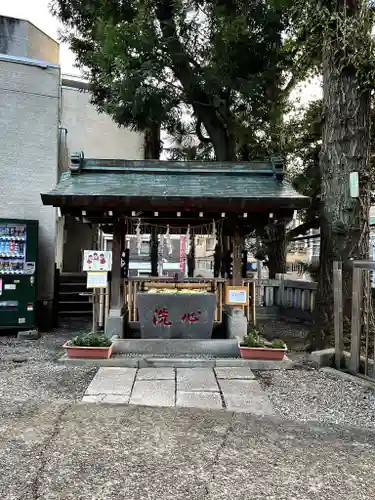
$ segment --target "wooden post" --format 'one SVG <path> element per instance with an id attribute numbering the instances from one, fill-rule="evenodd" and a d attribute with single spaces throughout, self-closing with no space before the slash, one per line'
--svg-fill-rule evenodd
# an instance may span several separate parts
<path id="1" fill-rule="evenodd" d="M 227 256 L 229 248 L 229 243 L 228 238 L 225 234 L 222 237 L 222 248 L 221 263 L 221 267 L 220 272 L 221 278 L 227 278 Z"/>
<path id="2" fill-rule="evenodd" d="M 343 337 L 343 314 L 342 291 L 342 262 L 335 261 L 333 264 L 333 275 L 334 297 L 334 321 L 335 343 L 335 363 L 336 369 L 341 369 L 341 361 L 343 353 L 344 348 Z"/>
<path id="3" fill-rule="evenodd" d="M 362 279 L 362 270 L 358 267 L 354 267 L 353 274 L 352 302 L 351 333 L 351 353 L 349 365 L 349 369 L 352 374 L 358 374 L 360 363 L 360 347 L 361 325 L 361 301 L 362 295 L 361 291 Z"/>
<path id="4" fill-rule="evenodd" d="M 221 260 L 222 253 L 221 244 L 217 244 L 215 247 L 214 258 L 214 277 L 217 278 L 218 278 L 220 274 Z"/>
<path id="5" fill-rule="evenodd" d="M 247 260 L 248 254 L 247 250 L 243 249 L 242 252 L 242 278 L 244 278 L 244 280 L 247 276 Z"/>
<path id="6" fill-rule="evenodd" d="M 112 269 L 111 286 L 110 305 L 110 309 L 116 309 L 120 310 L 122 308 L 121 297 L 121 247 L 122 233 L 124 229 L 120 221 L 116 220 L 113 226 L 113 235 L 112 258 Z"/>
<path id="7" fill-rule="evenodd" d="M 157 227 L 153 226 L 151 231 L 150 248 L 151 270 L 151 276 L 156 277 L 158 276 L 158 232 Z"/>
<path id="8" fill-rule="evenodd" d="M 254 281 L 252 281 L 252 300 L 251 304 L 252 308 L 252 322 L 255 327 L 256 323 L 256 282 Z"/>
<path id="9" fill-rule="evenodd" d="M 97 331 L 97 289 L 94 288 L 92 292 L 92 297 L 91 295 L 93 309 L 92 330 L 91 334 L 92 332 L 94 335 Z"/>

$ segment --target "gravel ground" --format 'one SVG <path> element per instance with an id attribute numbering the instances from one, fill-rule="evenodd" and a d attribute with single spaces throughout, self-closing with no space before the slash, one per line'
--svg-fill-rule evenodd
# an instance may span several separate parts
<path id="1" fill-rule="evenodd" d="M 365 428 L 375 430 L 375 392 L 349 381 L 339 379 L 319 371 L 301 368 L 293 370 L 283 371 L 261 372 L 256 373 L 258 380 L 273 404 L 275 409 L 281 417 L 291 420 L 306 422 L 315 421 L 326 424 L 336 424 L 345 426 Z"/>
<path id="2" fill-rule="evenodd" d="M 52 333 L 46 333 L 37 341 L 18 341 L 14 336 L 0 336 L 0 401 L 2 408 L 11 401 L 18 402 L 27 400 L 40 402 L 54 400 L 80 400 L 96 372 L 96 368 L 79 366 L 73 367 L 57 364 L 56 361 L 63 351 L 61 347 L 73 334 L 86 329 L 83 325 L 67 324 Z"/>
<path id="3" fill-rule="evenodd" d="M 79 401 L 96 372 L 96 368 L 81 366 L 65 366 L 55 362 L 62 352 L 61 345 L 74 334 L 87 328 L 85 324 L 67 324 L 52 333 L 44 334 L 39 341 L 19 341 L 13 336 L 0 336 L 0 402 L 2 410 L 11 402 L 17 405 L 23 401 L 36 402 L 59 401 Z M 375 393 L 349 381 L 337 379 L 325 373 L 305 368 L 299 368 L 294 370 L 262 372 L 255 373 L 263 388 L 281 417 L 302 422 L 315 421 L 327 424 L 335 424 L 360 427 L 375 430 Z M 301 346 L 308 332 L 308 328 L 303 325 L 289 325 L 283 322 L 276 321 L 265 324 L 264 330 L 267 337 L 295 338 L 297 345 Z M 288 355 L 302 363 L 304 353 L 296 348 Z"/>

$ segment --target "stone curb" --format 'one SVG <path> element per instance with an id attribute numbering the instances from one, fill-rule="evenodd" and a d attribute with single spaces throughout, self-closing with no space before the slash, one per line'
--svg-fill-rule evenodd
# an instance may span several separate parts
<path id="1" fill-rule="evenodd" d="M 372 390 L 375 391 L 375 382 L 368 381 L 359 377 L 357 377 L 346 372 L 340 371 L 330 367 L 321 367 L 320 371 L 327 374 L 339 379 L 348 381 Z"/>
<path id="2" fill-rule="evenodd" d="M 167 358 L 157 357 L 152 358 L 143 356 L 135 357 L 123 357 L 119 356 L 108 359 L 100 359 L 96 360 L 88 359 L 70 359 L 65 354 L 58 359 L 58 362 L 73 366 L 117 367 L 126 367 L 141 368 L 152 367 L 156 368 L 163 367 L 183 368 L 206 367 L 212 368 L 217 367 L 247 367 L 253 370 L 263 371 L 272 370 L 280 370 L 293 369 L 295 365 L 293 361 L 286 357 L 281 361 L 251 360 L 244 360 L 240 358 L 235 359 L 227 358 L 204 359 L 196 358 Z"/>

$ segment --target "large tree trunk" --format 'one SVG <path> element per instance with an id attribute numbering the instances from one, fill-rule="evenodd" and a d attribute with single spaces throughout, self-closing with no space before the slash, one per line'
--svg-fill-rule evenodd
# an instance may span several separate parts
<path id="1" fill-rule="evenodd" d="M 279 221 L 274 223 L 270 223 L 267 227 L 267 237 L 269 241 L 266 245 L 267 261 L 267 265 L 269 272 L 269 279 L 275 279 L 277 273 L 285 274 L 287 270 L 286 262 L 287 246 L 285 234 L 285 227 L 286 223 L 283 221 Z"/>
<path id="2" fill-rule="evenodd" d="M 159 125 L 153 124 L 149 129 L 145 131 L 144 146 L 144 159 L 160 159 L 161 148 L 160 127 Z"/>
<path id="3" fill-rule="evenodd" d="M 333 39 L 325 40 L 323 58 L 323 132 L 320 165 L 322 184 L 321 203 L 321 242 L 319 283 L 316 303 L 317 319 L 317 328 L 311 338 L 311 348 L 321 348 L 331 343 L 333 330 L 333 282 L 332 273 L 334 260 L 343 261 L 343 293 L 344 327 L 346 331 L 350 327 L 352 280 L 352 270 L 351 259 L 369 259 L 369 220 L 370 198 L 369 163 L 370 131 L 370 92 L 360 88 L 355 71 L 349 68 L 339 71 L 336 66 L 336 55 L 338 50 L 337 41 Z M 349 177 L 351 172 L 359 172 L 359 199 L 350 198 Z M 371 298 L 367 294 L 362 313 L 368 312 Z"/>

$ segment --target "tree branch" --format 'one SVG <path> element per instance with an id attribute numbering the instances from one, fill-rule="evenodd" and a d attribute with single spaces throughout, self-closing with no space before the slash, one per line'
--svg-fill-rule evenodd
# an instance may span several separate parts
<path id="1" fill-rule="evenodd" d="M 195 115 L 201 120 L 206 130 L 212 141 L 215 150 L 226 140 L 227 134 L 227 127 L 224 127 L 222 121 L 219 117 L 217 107 L 214 106 L 209 96 L 203 89 L 201 82 L 193 71 L 189 61 L 189 57 L 184 48 L 178 36 L 177 29 L 174 19 L 174 7 L 173 0 L 158 0 L 156 4 L 157 15 L 169 54 L 172 60 L 172 68 L 175 75 L 182 85 L 189 100 L 192 104 Z"/>
<path id="2" fill-rule="evenodd" d="M 283 98 L 287 98 L 297 84 L 298 82 L 298 77 L 297 79 L 296 75 L 292 75 L 292 76 L 286 86 L 282 91 L 282 94 Z"/>
<path id="3" fill-rule="evenodd" d="M 208 138 L 204 137 L 201 128 L 202 124 L 202 120 L 199 118 L 197 118 L 196 129 L 195 128 L 196 134 L 197 136 L 200 141 L 205 144 L 211 144 L 212 142 L 210 138 Z"/>

